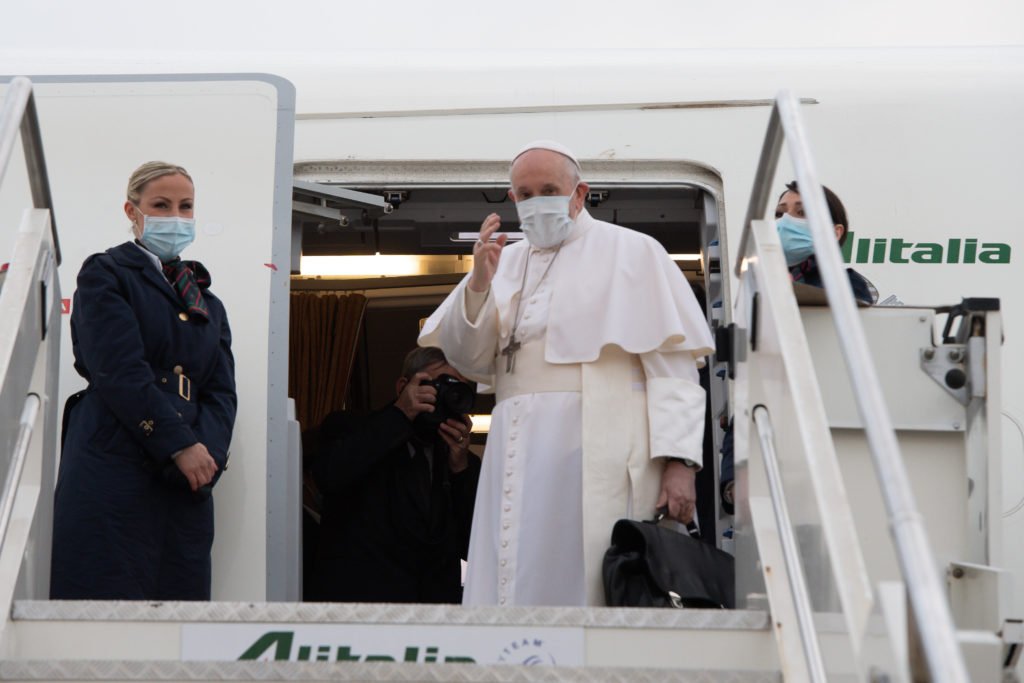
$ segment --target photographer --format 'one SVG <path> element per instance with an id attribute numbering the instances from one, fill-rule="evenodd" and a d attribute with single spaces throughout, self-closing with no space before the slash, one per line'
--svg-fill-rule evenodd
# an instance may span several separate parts
<path id="1" fill-rule="evenodd" d="M 314 468 L 317 485 L 325 495 L 323 524 L 315 574 L 315 595 L 319 600 L 337 602 L 459 602 L 461 598 L 461 558 L 465 558 L 481 461 L 468 450 L 471 423 L 467 413 L 473 401 L 473 388 L 450 366 L 440 348 L 419 348 L 407 354 L 396 387 L 397 400 L 389 406 L 364 417 L 345 412 L 330 413 L 322 424 Z"/>

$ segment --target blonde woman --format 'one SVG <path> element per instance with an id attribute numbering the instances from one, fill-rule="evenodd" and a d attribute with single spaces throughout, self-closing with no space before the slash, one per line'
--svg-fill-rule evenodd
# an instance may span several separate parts
<path id="1" fill-rule="evenodd" d="M 161 162 L 148 162 L 130 177 L 124 209 L 136 239 L 87 258 L 79 274 L 71 318 L 71 333 L 76 369 L 90 384 L 65 407 L 65 432 L 56 494 L 50 593 L 53 599 L 209 600 L 213 533 L 212 487 L 225 468 L 237 408 L 230 332 L 223 304 L 209 290 L 210 276 L 200 262 L 180 260 L 180 252 L 194 240 L 194 185 L 185 168 Z"/>

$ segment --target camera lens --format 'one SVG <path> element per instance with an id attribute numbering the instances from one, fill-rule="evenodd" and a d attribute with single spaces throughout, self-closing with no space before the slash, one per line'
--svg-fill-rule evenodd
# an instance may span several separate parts
<path id="1" fill-rule="evenodd" d="M 474 401 L 474 392 L 471 386 L 465 383 L 460 382 L 456 382 L 449 385 L 446 393 L 445 402 L 448 408 L 453 412 L 459 414 L 469 413 L 472 408 Z"/>

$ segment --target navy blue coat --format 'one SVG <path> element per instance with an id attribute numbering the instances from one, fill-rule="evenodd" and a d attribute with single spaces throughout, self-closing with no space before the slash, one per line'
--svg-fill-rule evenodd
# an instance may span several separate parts
<path id="1" fill-rule="evenodd" d="M 873 305 L 877 299 L 877 291 L 872 283 L 863 276 L 850 267 L 846 270 L 854 298 L 867 305 Z M 802 282 L 811 286 L 823 288 L 824 286 L 814 255 L 806 260 L 790 268 L 791 277 L 795 281 Z"/>
<path id="2" fill-rule="evenodd" d="M 129 242 L 87 258 L 79 274 L 71 318 L 71 333 L 76 369 L 90 385 L 65 418 L 67 428 L 56 489 L 50 595 L 56 599 L 209 599 L 213 529 L 213 499 L 192 492 L 171 459 L 172 454 L 198 442 L 204 444 L 216 462 L 219 476 L 226 467 L 237 403 L 230 332 L 223 304 L 207 290 L 203 293 L 211 319 L 187 314 L 185 304 L 139 246 Z M 191 385 L 177 381 L 176 366 L 191 380 Z"/>

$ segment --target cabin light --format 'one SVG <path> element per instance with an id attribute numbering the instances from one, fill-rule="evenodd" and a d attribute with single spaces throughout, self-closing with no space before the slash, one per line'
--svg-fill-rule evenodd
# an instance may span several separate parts
<path id="1" fill-rule="evenodd" d="M 475 242 L 479 237 L 480 232 L 459 232 L 450 238 L 451 242 L 462 243 L 466 243 Z M 493 238 L 503 234 L 507 236 L 507 242 L 513 242 L 524 239 L 525 235 L 521 232 L 497 232 L 492 235 Z"/>
<path id="2" fill-rule="evenodd" d="M 343 276 L 383 276 L 416 275 L 420 270 L 418 257 L 405 255 L 382 255 L 378 253 L 372 256 L 301 256 L 300 271 L 302 275 Z"/>
<path id="3" fill-rule="evenodd" d="M 473 425 L 472 423 L 471 433 L 483 433 L 485 434 L 489 432 L 492 416 L 489 414 L 482 414 L 478 415 L 470 415 Z"/>
<path id="4" fill-rule="evenodd" d="M 372 256 L 301 256 L 300 272 L 301 276 L 316 276 L 350 278 L 425 275 L 439 273 L 467 273 L 472 267 L 472 257 L 452 255 L 448 256 L 413 255 L 382 255 L 378 253 Z"/>
<path id="5" fill-rule="evenodd" d="M 701 260 L 701 256 L 698 252 L 697 254 L 670 254 L 670 258 L 671 258 L 675 261 L 697 261 Z"/>

